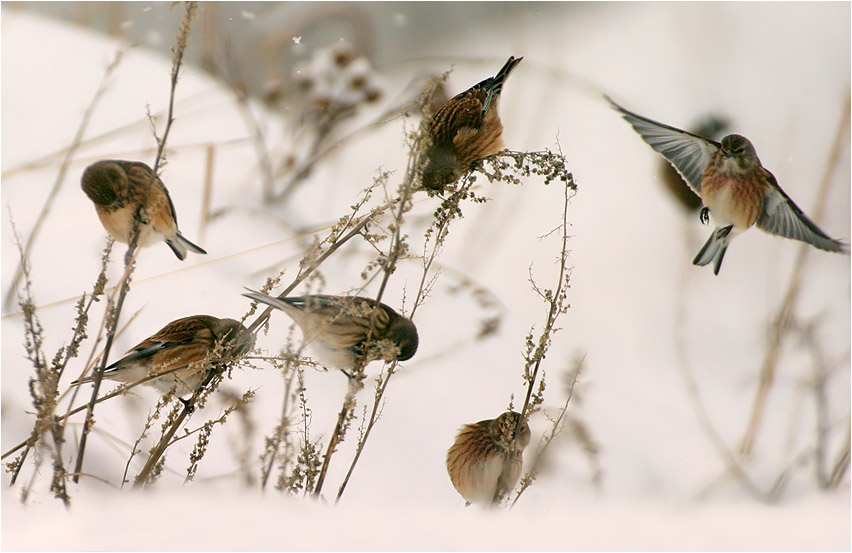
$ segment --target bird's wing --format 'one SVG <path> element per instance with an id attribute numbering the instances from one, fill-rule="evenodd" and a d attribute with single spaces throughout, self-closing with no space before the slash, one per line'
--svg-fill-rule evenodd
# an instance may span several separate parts
<path id="1" fill-rule="evenodd" d="M 139 360 L 149 358 L 166 349 L 185 345 L 197 340 L 199 344 L 198 350 L 202 352 L 199 358 L 203 358 L 204 354 L 214 343 L 214 339 L 211 327 L 213 317 L 198 315 L 175 320 L 171 322 L 155 334 L 138 344 L 119 360 L 111 365 L 107 369 L 116 368 L 120 365 Z M 185 359 L 185 365 L 195 360 L 195 348 L 184 350 L 184 356 L 192 351 L 194 359 Z"/>
<path id="2" fill-rule="evenodd" d="M 662 154 L 683 177 L 684 179 L 696 193 L 700 194 L 702 176 L 711 157 L 720 147 L 719 143 L 694 134 L 644 117 L 629 111 L 617 104 L 611 98 L 605 97 L 611 104 L 631 125 L 653 149 Z"/>
<path id="3" fill-rule="evenodd" d="M 839 240 L 833 239 L 828 236 L 812 221 L 805 214 L 779 187 L 775 178 L 770 172 L 766 171 L 772 185 L 765 196 L 763 209 L 760 216 L 756 222 L 757 227 L 766 232 L 788 238 L 803 241 L 825 251 L 838 252 L 849 254 L 849 245 Z"/>
<path id="4" fill-rule="evenodd" d="M 437 142 L 452 141 L 463 129 L 480 130 L 485 112 L 483 106 L 488 94 L 486 90 L 473 90 L 467 92 L 451 106 L 451 112 L 447 114 L 449 118 L 447 123 L 441 127 L 438 134 L 440 138 Z"/>
<path id="5" fill-rule="evenodd" d="M 167 348 L 174 346 L 174 343 L 162 342 L 156 342 L 144 347 L 138 346 L 130 351 L 128 354 L 105 368 L 105 372 L 118 369 L 122 366 L 135 361 L 146 359 Z"/>

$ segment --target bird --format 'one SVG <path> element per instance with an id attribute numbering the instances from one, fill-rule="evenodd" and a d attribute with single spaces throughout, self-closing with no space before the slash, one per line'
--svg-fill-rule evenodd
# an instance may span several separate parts
<path id="1" fill-rule="evenodd" d="M 702 266 L 714 262 L 713 273 L 718 275 L 726 251 L 732 239 L 754 225 L 768 233 L 805 242 L 819 249 L 849 255 L 849 244 L 829 237 L 801 210 L 779 186 L 773 174 L 763 167 L 752 143 L 746 138 L 737 134 L 729 134 L 719 142 L 652 120 L 627 110 L 606 96 L 610 103 L 653 149 L 662 154 L 699 196 L 704 206 L 699 215 L 701 222 L 706 224 L 712 219 L 715 229 L 694 259 L 692 264 Z"/>
<path id="2" fill-rule="evenodd" d="M 498 103 L 504 82 L 523 58 L 510 57 L 496 75 L 482 81 L 452 98 L 437 111 L 426 123 L 425 132 L 427 138 L 426 159 L 422 174 L 422 187 L 427 190 L 440 192 L 449 184 L 456 182 L 476 160 L 495 154 L 504 148 L 502 137 L 503 126 L 498 113 Z"/>
<path id="3" fill-rule="evenodd" d="M 135 225 L 139 225 L 138 245 L 143 248 L 163 239 L 180 260 L 185 260 L 188 251 L 206 255 L 205 250 L 185 238 L 178 229 L 175 210 L 167 190 L 162 182 L 145 163 L 125 160 L 101 160 L 89 166 L 84 170 L 81 180 L 81 187 L 87 196 L 94 202 L 97 214 L 106 231 L 118 242 L 130 243 Z"/>
<path id="4" fill-rule="evenodd" d="M 401 315 L 385 304 L 372 299 L 358 296 L 310 295 L 304 296 L 277 298 L 246 288 L 249 292 L 242 295 L 283 311 L 300 327 L 305 345 L 309 345 L 320 363 L 327 367 L 340 369 L 351 378 L 351 370 L 359 371 L 371 361 L 381 359 L 385 361 L 405 361 L 413 357 L 417 350 L 419 341 L 416 327 L 411 320 Z"/>
<path id="5" fill-rule="evenodd" d="M 495 505 L 512 489 L 520 476 L 523 452 L 530 442 L 531 432 L 527 422 L 521 420 L 521 415 L 514 411 L 506 411 L 495 419 L 489 419 L 466 425 L 460 430 L 453 444 L 447 452 L 446 463 L 451 482 L 457 491 L 465 500 L 466 504 Z M 518 422 L 522 422 L 519 429 Z"/>
<path id="6" fill-rule="evenodd" d="M 681 176 L 665 158 L 660 158 L 660 171 L 663 185 L 672 197 L 689 213 L 695 213 L 702 205 L 700 197 L 694 193 L 690 187 Z M 730 125 L 729 120 L 723 116 L 715 114 L 709 114 L 688 131 L 694 134 L 715 140 L 721 138 L 723 133 Z"/>
<path id="7" fill-rule="evenodd" d="M 105 368 L 102 378 L 125 383 L 131 383 L 153 375 L 157 376 L 145 382 L 164 394 L 174 390 L 178 397 L 194 392 L 203 382 L 211 365 L 238 358 L 254 348 L 255 337 L 240 322 L 229 318 L 219 318 L 208 315 L 195 315 L 173 320 L 153 335 L 129 350 L 125 356 Z M 76 385 L 92 381 L 92 375 L 72 382 Z M 221 344 L 222 350 L 216 348 Z"/>

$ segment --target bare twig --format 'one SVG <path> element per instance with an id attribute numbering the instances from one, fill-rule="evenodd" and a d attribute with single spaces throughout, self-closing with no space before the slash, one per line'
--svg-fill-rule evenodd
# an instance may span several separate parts
<path id="1" fill-rule="evenodd" d="M 571 196 L 574 190 L 573 181 L 565 181 L 563 191 L 563 209 L 561 227 L 561 245 L 557 283 L 556 287 L 552 290 L 538 291 L 549 305 L 546 321 L 537 341 L 534 345 L 530 334 L 528 338 L 528 349 L 525 354 L 526 364 L 524 370 L 524 379 L 527 383 L 527 391 L 516 431 L 528 420 L 531 410 L 537 403 L 533 402 L 533 392 L 542 362 L 550 346 L 558 317 L 568 310 L 567 297 L 571 271 L 568 266 L 568 208 Z M 535 282 L 531 280 L 531 284 L 537 289 Z"/>
<path id="2" fill-rule="evenodd" d="M 836 489 L 843 480 L 849 469 L 850 465 L 850 434 L 849 425 L 847 421 L 846 429 L 847 429 L 845 442 L 839 452 L 830 476 L 827 483 L 827 487 L 830 489 Z"/>
<path id="3" fill-rule="evenodd" d="M 411 209 L 411 200 L 416 189 L 418 166 L 419 141 L 415 140 L 411 145 L 406 173 L 399 189 L 399 199 L 395 202 L 398 207 L 391 225 L 393 236 L 389 250 L 380 265 L 384 276 L 376 298 L 377 305 L 381 298 L 390 276 L 396 270 L 396 264 L 406 248 L 401 233 L 404 215 Z M 396 360 L 388 365 L 386 373 L 377 383 L 374 401 L 369 420 L 357 443 L 356 451 L 345 476 L 338 490 L 335 502 L 339 502 L 358 462 L 371 432 L 377 421 L 382 399 L 397 365 Z M 413 318 L 416 308 L 426 297 L 425 279 L 431 264 L 440 249 L 442 241 L 435 240 L 430 261 L 425 264 L 420 287 L 416 295 L 412 309 L 408 317 Z M 443 229 L 439 233 L 441 237 L 446 236 L 446 230 L 452 217 L 448 217 L 439 226 Z M 348 407 L 351 413 L 355 405 L 353 400 Z"/>
<path id="4" fill-rule="evenodd" d="M 286 359 L 284 371 L 289 373 L 286 379 L 279 425 L 275 432 L 274 436 L 268 441 L 267 449 L 268 453 L 268 463 L 262 468 L 261 483 L 261 489 L 265 489 L 275 463 L 281 443 L 285 441 L 287 433 L 287 426 L 288 416 L 290 409 L 290 402 L 292 386 L 294 381 L 298 376 L 298 372 L 292 360 Z"/>
<path id="5" fill-rule="evenodd" d="M 541 461 L 547 449 L 552 442 L 562 431 L 564 427 L 563 420 L 567 411 L 568 406 L 573 396 L 573 392 L 578 378 L 581 372 L 585 358 L 585 354 L 579 361 L 575 369 L 571 374 L 568 389 L 568 396 L 565 402 L 560 409 L 555 419 L 551 419 L 551 425 L 549 433 L 543 436 L 535 453 L 533 461 L 525 474 L 520 481 L 520 486 L 509 507 L 514 507 L 520 497 L 535 481 L 538 475 Z"/>
<path id="6" fill-rule="evenodd" d="M 94 385 L 84 424 L 77 456 L 73 480 L 77 482 L 81 473 L 88 433 L 94 421 L 93 413 L 102 377 L 109 355 L 126 294 L 129 290 L 130 278 L 135 266 L 135 258 L 141 230 L 140 222 L 134 218 L 132 235 L 125 258 L 125 270 L 119 285 L 119 294 L 113 311 L 108 310 L 107 336 L 104 353 L 99 369 L 95 371 L 93 379 Z M 159 167 L 164 156 L 165 145 L 174 120 L 173 107 L 178 78 L 183 58 L 188 42 L 191 24 L 197 13 L 197 6 L 195 2 L 185 2 L 186 12 L 176 39 L 176 44 L 172 49 L 173 56 L 170 85 L 168 115 L 162 137 L 155 136 L 158 146 L 151 173 L 151 181 L 148 190 L 152 189 L 156 184 Z"/>
<path id="7" fill-rule="evenodd" d="M 30 393 L 36 412 L 36 420 L 33 436 L 38 437 L 50 431 L 53 442 L 51 453 L 53 464 L 53 476 L 51 484 L 51 490 L 57 498 L 61 499 L 67 508 L 71 504 L 65 483 L 66 472 L 62 456 L 62 445 L 64 441 L 61 426 L 55 414 L 58 394 L 58 384 L 60 373 L 55 360 L 52 368 L 48 365 L 43 349 L 43 328 L 35 314 L 29 263 L 26 253 L 13 222 L 12 229 L 21 259 L 22 276 L 24 281 L 23 293 L 19 297 L 19 304 L 24 313 L 25 347 L 27 354 L 35 370 L 35 377 L 29 380 Z M 14 470 L 13 482 L 19 473 L 24 460 L 23 455 Z M 27 486 L 23 493 L 25 498 L 31 486 Z M 38 464 L 38 454 L 36 458 Z"/>
<path id="8" fill-rule="evenodd" d="M 94 422 L 93 413 L 103 376 L 115 336 L 119 318 L 125 298 L 130 286 L 130 278 L 135 266 L 135 259 L 139 234 L 139 222 L 134 220 L 134 227 L 126 257 L 125 271 L 119 281 L 118 298 L 113 304 L 113 296 L 109 297 L 106 313 L 106 341 L 103 354 L 100 362 L 93 374 L 93 389 L 87 406 L 86 415 L 78 448 L 74 471 L 73 482 L 77 482 L 82 471 L 84 455 L 88 435 Z"/>

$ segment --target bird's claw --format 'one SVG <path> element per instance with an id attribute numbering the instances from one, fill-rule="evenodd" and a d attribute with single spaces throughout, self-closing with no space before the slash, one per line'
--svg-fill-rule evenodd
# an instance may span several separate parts
<path id="1" fill-rule="evenodd" d="M 708 207 L 704 207 L 700 210 L 699 217 L 701 223 L 705 225 L 709 223 L 709 215 L 710 211 Z"/>
<path id="2" fill-rule="evenodd" d="M 183 404 L 184 408 L 187 413 L 192 414 L 194 410 L 194 407 L 191 401 L 183 398 L 179 397 L 180 402 Z"/>

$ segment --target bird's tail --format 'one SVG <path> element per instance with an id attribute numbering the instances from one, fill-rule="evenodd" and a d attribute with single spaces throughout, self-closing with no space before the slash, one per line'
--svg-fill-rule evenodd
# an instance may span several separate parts
<path id="1" fill-rule="evenodd" d="M 714 274 L 718 275 L 726 250 L 733 236 L 731 233 L 733 226 L 726 226 L 715 230 L 708 239 L 705 244 L 695 257 L 693 264 L 703 266 L 715 260 L 714 269 Z"/>
<path id="2" fill-rule="evenodd" d="M 174 238 L 167 238 L 166 241 L 168 245 L 180 260 L 185 260 L 188 251 L 201 254 L 206 254 L 207 252 L 203 249 L 190 241 L 177 232 Z"/>
<path id="3" fill-rule="evenodd" d="M 512 56 L 510 56 L 507 61 L 494 77 L 492 87 L 494 95 L 499 95 L 502 89 L 503 84 L 510 74 L 521 61 L 522 61 L 523 57 L 516 58 Z"/>
<path id="4" fill-rule="evenodd" d="M 286 302 L 279 298 L 271 297 L 259 292 L 246 288 L 245 289 L 249 291 L 242 294 L 242 295 L 264 304 L 286 311 L 289 306 Z"/>
<path id="5" fill-rule="evenodd" d="M 477 84 L 474 88 L 483 88 L 487 89 L 487 95 L 483 105 L 482 111 L 483 117 L 494 98 L 500 95 L 503 84 L 515 67 L 522 61 L 523 57 L 516 58 L 511 55 L 507 61 L 494 77 L 491 77 Z"/>

